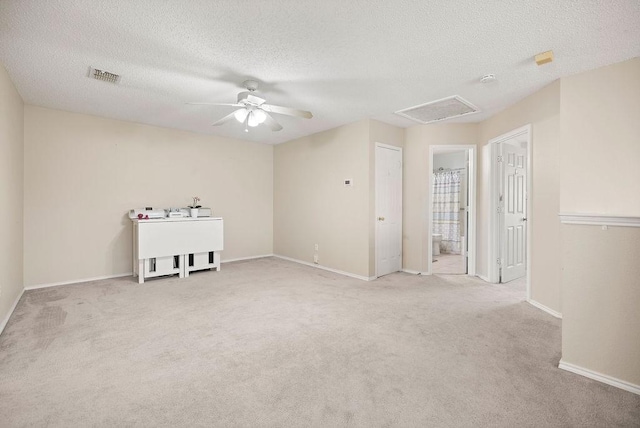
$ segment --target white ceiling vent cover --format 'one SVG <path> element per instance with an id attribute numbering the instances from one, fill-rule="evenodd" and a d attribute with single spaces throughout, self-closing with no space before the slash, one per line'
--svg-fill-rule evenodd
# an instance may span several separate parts
<path id="1" fill-rule="evenodd" d="M 417 122 L 424 124 L 445 120 L 479 112 L 480 110 L 470 102 L 456 95 L 413 107 L 397 111 L 394 113 Z"/>
<path id="2" fill-rule="evenodd" d="M 96 69 L 91 67 L 89 71 L 89 77 L 98 80 L 116 84 L 118 83 L 121 77 L 120 75 L 109 72 L 104 70 Z"/>

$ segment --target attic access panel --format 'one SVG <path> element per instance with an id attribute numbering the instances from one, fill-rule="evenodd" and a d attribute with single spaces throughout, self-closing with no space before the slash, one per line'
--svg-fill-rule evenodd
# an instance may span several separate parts
<path id="1" fill-rule="evenodd" d="M 455 118 L 479 112 L 480 110 L 470 102 L 456 95 L 402 110 L 397 111 L 394 113 L 419 123 L 424 124 Z"/>

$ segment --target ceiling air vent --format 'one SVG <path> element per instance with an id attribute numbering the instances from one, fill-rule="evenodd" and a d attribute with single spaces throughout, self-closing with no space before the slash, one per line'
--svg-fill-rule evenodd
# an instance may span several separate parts
<path id="1" fill-rule="evenodd" d="M 458 96 L 452 96 L 395 112 L 396 114 L 420 123 L 425 124 L 463 116 L 481 111 L 468 101 Z"/>
<path id="2" fill-rule="evenodd" d="M 111 83 L 118 83 L 121 76 L 110 72 L 94 68 L 90 68 L 89 77 L 94 79 Z"/>

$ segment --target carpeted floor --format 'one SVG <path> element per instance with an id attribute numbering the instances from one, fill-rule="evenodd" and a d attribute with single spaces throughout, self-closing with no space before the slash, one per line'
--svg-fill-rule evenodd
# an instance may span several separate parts
<path id="1" fill-rule="evenodd" d="M 199 272 L 187 279 L 165 278 L 139 285 L 130 277 L 26 292 L 0 339 L 0 426 L 129 426 L 322 427 L 531 426 L 640 426 L 640 397 L 556 368 L 560 357 L 560 321 L 523 302 L 524 288 L 518 284 L 493 285 L 465 276 L 415 276 L 399 272 L 369 283 L 273 258 L 224 264 L 221 272 Z"/>

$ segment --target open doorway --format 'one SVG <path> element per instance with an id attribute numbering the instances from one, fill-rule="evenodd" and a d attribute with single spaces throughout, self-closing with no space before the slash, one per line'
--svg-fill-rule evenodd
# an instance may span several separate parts
<path id="1" fill-rule="evenodd" d="M 428 237 L 428 273 L 433 274 L 462 274 L 475 275 L 475 146 L 430 146 L 430 162 L 431 168 L 428 207 L 429 216 Z"/>
<path id="2" fill-rule="evenodd" d="M 509 283 L 518 284 L 526 281 L 526 294 L 528 300 L 530 295 L 530 240 L 531 205 L 528 197 L 531 189 L 531 126 L 527 125 L 490 140 L 488 146 L 490 158 L 490 211 L 489 234 L 490 238 L 489 257 L 489 281 L 495 283 Z"/>

